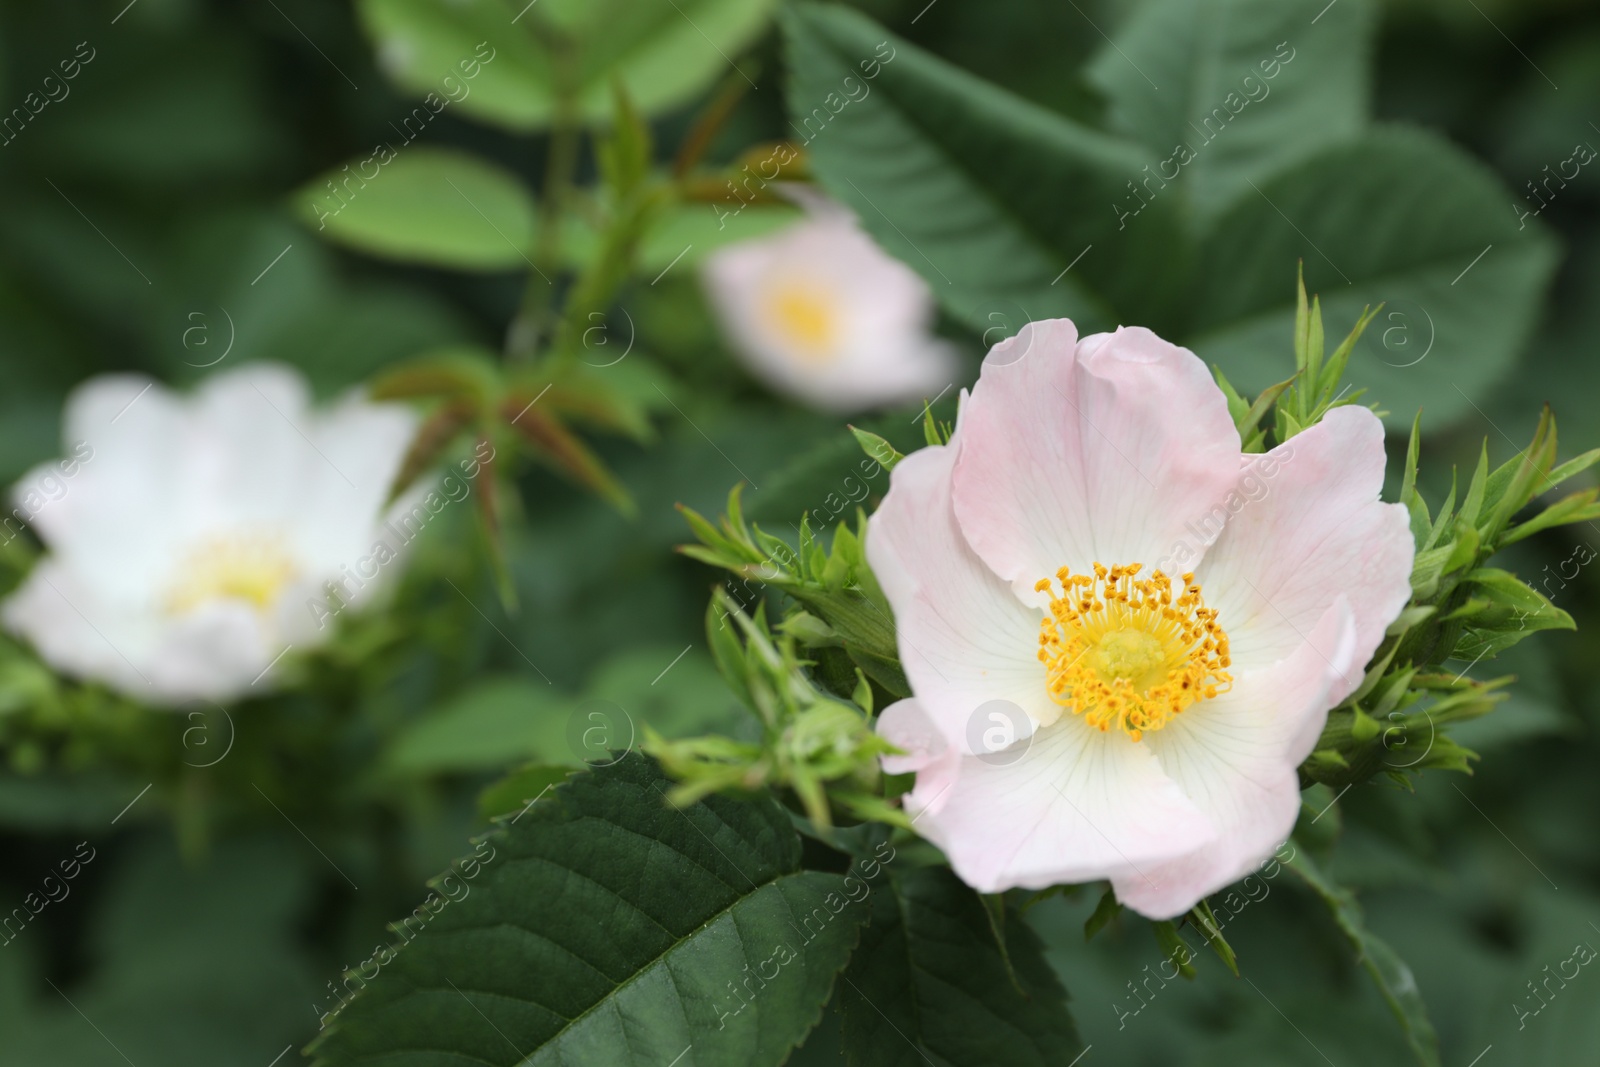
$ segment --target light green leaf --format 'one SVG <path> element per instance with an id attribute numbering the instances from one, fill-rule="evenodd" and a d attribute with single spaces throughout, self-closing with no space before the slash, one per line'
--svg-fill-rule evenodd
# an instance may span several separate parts
<path id="1" fill-rule="evenodd" d="M 543 1067 L 578 1064 L 650 1067 L 731 1064 L 772 1067 L 782 1062 L 816 1022 L 870 912 L 838 874 L 800 870 L 801 841 L 775 801 L 712 798 L 683 811 L 666 806 L 661 795 L 670 784 L 650 761 L 636 756 L 574 777 L 480 842 L 471 880 L 458 878 L 457 899 L 421 911 L 423 921 L 398 925 L 394 955 L 335 1018 L 312 1049 L 320 1067 L 386 1063 L 479 1063 Z"/>
<path id="2" fill-rule="evenodd" d="M 1471 597 L 1486 602 L 1470 615 L 1453 654 L 1455 658 L 1478 658 L 1495 655 L 1536 632 L 1548 629 L 1576 629 L 1576 624 L 1569 614 L 1556 606 L 1544 595 L 1509 572 L 1493 568 L 1478 568 L 1468 573 L 1462 582 L 1470 587 Z"/>
<path id="3" fill-rule="evenodd" d="M 653 277 L 671 268 L 668 278 L 677 277 L 680 271 L 689 272 L 718 247 L 779 232 L 803 217 L 799 209 L 787 204 L 751 205 L 738 210 L 706 203 L 671 203 L 658 214 L 641 240 L 637 252 L 638 270 Z M 588 265 L 599 252 L 602 235 L 585 219 L 575 215 L 567 220 L 564 252 L 577 265 Z"/>
<path id="4" fill-rule="evenodd" d="M 1531 328 L 1556 256 L 1550 240 L 1534 225 L 1519 231 L 1502 186 L 1483 166 L 1429 133 L 1388 126 L 1273 177 L 1219 220 L 1203 243 L 1201 283 L 1192 348 L 1220 365 L 1240 388 L 1264 388 L 1282 375 L 1284 340 L 1293 330 L 1292 276 L 1294 261 L 1304 258 L 1308 289 L 1319 291 L 1332 331 L 1342 332 L 1367 305 L 1387 304 L 1349 361 L 1347 381 L 1381 398 L 1401 429 L 1421 407 L 1424 430 L 1459 416 L 1509 371 Z"/>
<path id="5" fill-rule="evenodd" d="M 526 269 L 536 223 L 533 196 L 515 175 L 474 156 L 451 150 L 403 147 L 396 153 L 383 144 L 375 152 L 333 170 L 307 184 L 293 195 L 293 206 L 307 224 L 324 237 L 367 253 L 403 261 L 470 270 Z"/>
<path id="6" fill-rule="evenodd" d="M 482 681 L 440 709 L 411 724 L 392 742 L 381 763 L 392 771 L 415 774 L 484 769 L 532 759 L 553 763 L 580 762 L 579 757 L 566 746 L 567 714 L 574 701 L 543 682 L 518 676 Z"/>
<path id="7" fill-rule="evenodd" d="M 471 116 L 521 132 L 549 126 L 557 107 L 556 53 L 570 66 L 576 117 L 592 123 L 607 120 L 613 109 L 612 82 L 618 79 L 641 114 L 655 115 L 688 102 L 733 67 L 754 77 L 755 66 L 732 59 L 760 34 L 775 7 L 773 0 L 675 0 L 658 4 L 627 0 L 542 0 L 536 5 L 520 0 L 359 0 L 363 24 L 378 51 L 379 64 L 401 86 L 419 96 L 432 93 Z M 461 62 L 476 60 L 477 75 L 469 79 Z"/>
<path id="8" fill-rule="evenodd" d="M 579 771 L 574 766 L 533 763 L 524 766 L 484 789 L 479 795 L 478 810 L 481 819 L 490 820 L 500 816 L 514 816 L 526 806 L 542 798 L 548 791 Z"/>
<path id="9" fill-rule="evenodd" d="M 1024 922 L 1010 921 L 1005 928 L 1009 970 L 982 899 L 945 867 L 891 869 L 884 882 L 872 882 L 872 917 L 839 991 L 845 1059 L 852 1067 L 922 1067 L 931 1061 L 966 1067 L 1000 1063 L 1022 1067 L 1067 1067 L 1082 1053 L 1082 1045 L 1067 1009 L 1065 992 L 1045 958 L 1038 938 Z"/>
<path id="10" fill-rule="evenodd" d="M 1087 76 L 1108 95 L 1111 126 L 1136 138 L 1159 157 L 1146 195 L 1181 199 L 1203 223 L 1286 166 L 1336 142 L 1356 136 L 1366 124 L 1372 11 L 1363 0 L 1347 0 L 1323 11 L 1327 0 L 1161 0 L 1141 6 L 1090 65 Z"/>
<path id="11" fill-rule="evenodd" d="M 635 106 L 646 116 L 661 113 L 688 102 L 732 70 L 754 81 L 755 64 L 738 56 L 766 28 L 777 0 L 674 0 L 670 3 L 645 3 L 638 0 L 553 0 L 559 18 L 580 44 L 580 110 L 589 119 L 603 119 L 611 110 L 610 84 L 614 76 L 622 82 Z"/>
<path id="12" fill-rule="evenodd" d="M 851 425 L 851 432 L 869 458 L 877 462 L 886 469 L 891 470 L 905 457 L 880 435 Z"/>
<path id="13" fill-rule="evenodd" d="M 518 130 L 534 129 L 548 122 L 553 106 L 549 61 L 524 24 L 513 23 L 523 5 L 509 0 L 357 0 L 362 25 L 377 51 L 378 65 L 400 86 L 434 107 L 457 109 L 467 115 Z M 413 124 L 422 119 L 413 111 Z"/>

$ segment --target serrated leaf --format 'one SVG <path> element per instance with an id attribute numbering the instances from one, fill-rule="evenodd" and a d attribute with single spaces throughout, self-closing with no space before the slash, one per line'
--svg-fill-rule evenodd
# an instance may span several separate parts
<path id="1" fill-rule="evenodd" d="M 530 804 L 542 799 L 552 789 L 580 770 L 572 765 L 532 763 L 519 768 L 506 777 L 488 786 L 478 796 L 478 811 L 480 818 L 488 821 L 501 816 L 514 816 Z"/>
<path id="2" fill-rule="evenodd" d="M 1353 388 L 1366 388 L 1396 414 L 1395 429 L 1420 408 L 1424 430 L 1463 416 L 1511 368 L 1536 319 L 1538 305 L 1555 265 L 1555 250 L 1548 236 L 1535 225 L 1520 230 L 1504 205 L 1509 194 L 1483 165 L 1442 140 L 1419 129 L 1384 126 L 1269 177 L 1220 217 L 1201 242 L 1192 349 L 1203 358 L 1222 364 L 1239 388 L 1261 388 L 1283 375 L 1283 336 L 1291 331 L 1296 309 L 1286 298 L 1290 265 L 1303 257 L 1308 288 L 1321 293 L 1324 312 L 1335 327 L 1356 321 L 1366 306 L 1385 303 L 1384 330 L 1370 332 L 1351 357 L 1346 376 Z"/>
<path id="3" fill-rule="evenodd" d="M 1067 1009 L 1066 997 L 1033 931 L 1020 921 L 1007 924 L 1007 947 L 1022 994 L 1013 985 L 982 900 L 945 867 L 889 870 L 884 881 L 873 881 L 871 922 L 840 986 L 843 1047 L 850 1067 L 923 1067 L 931 1061 L 964 1067 L 1003 1063 L 1010 1067 L 1068 1067 L 1083 1049 Z"/>
<path id="4" fill-rule="evenodd" d="M 1455 657 L 1478 658 L 1493 656 L 1541 629 L 1576 629 L 1576 624 L 1569 614 L 1556 606 L 1546 597 L 1509 572 L 1493 568 L 1477 568 L 1463 577 L 1463 584 L 1469 586 L 1474 598 L 1487 602 L 1468 621 L 1453 653 Z"/>
<path id="5" fill-rule="evenodd" d="M 670 784 L 650 760 L 635 755 L 577 776 L 483 839 L 469 891 L 434 910 L 311 1047 L 319 1067 L 388 1062 L 464 1062 L 542 1067 L 580 1063 L 651 1067 L 734 1063 L 776 1067 L 815 1024 L 870 912 L 839 875 L 800 869 L 801 841 L 777 803 L 763 797 L 745 801 L 713 796 L 685 811 L 668 807 L 661 797 Z"/>
<path id="6" fill-rule="evenodd" d="M 1177 199 L 1159 198 L 1142 210 L 1126 186 L 1158 157 L 1131 142 L 1085 127 L 977 78 L 894 36 L 864 16 L 840 6 L 801 3 L 785 12 L 791 125 L 803 139 L 814 172 L 832 195 L 852 207 L 878 243 L 927 279 L 936 298 L 993 344 L 1030 321 L 1069 315 L 1085 333 L 1117 324 L 1111 304 L 1139 309 L 1138 322 L 1159 326 L 1160 307 L 1179 299 L 1187 243 L 1179 237 Z M 874 71 L 869 93 L 843 107 L 840 86 Z M 1112 207 L 1127 202 L 1122 218 Z"/>
<path id="7" fill-rule="evenodd" d="M 1325 5 L 1314 0 L 1160 0 L 1137 8 L 1087 68 L 1088 78 L 1109 97 L 1108 120 L 1171 164 L 1158 168 L 1152 193 L 1186 200 L 1203 222 L 1276 171 L 1332 143 L 1355 136 L 1366 123 L 1372 10 L 1367 2 L 1342 3 L 1322 13 L 1312 33 L 1304 29 Z M 1174 145 L 1190 146 L 1193 158 L 1180 163 Z"/>

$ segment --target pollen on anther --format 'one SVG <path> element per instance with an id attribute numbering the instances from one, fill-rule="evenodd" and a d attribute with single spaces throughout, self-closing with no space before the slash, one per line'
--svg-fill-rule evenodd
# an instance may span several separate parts
<path id="1" fill-rule="evenodd" d="M 1229 645 L 1215 609 L 1207 608 L 1193 573 L 1182 574 L 1180 588 L 1159 569 L 1140 579 L 1143 563 L 1107 565 L 1095 562 L 1092 576 L 1061 568 L 1055 573 L 1062 595 L 1050 594 L 1049 615 L 1041 623 L 1039 659 L 1046 664 L 1049 695 L 1102 733 L 1114 725 L 1135 742 L 1161 728 L 1197 701 L 1211 698 L 1231 688 Z M 1051 593 L 1051 582 L 1041 578 L 1034 590 Z"/>

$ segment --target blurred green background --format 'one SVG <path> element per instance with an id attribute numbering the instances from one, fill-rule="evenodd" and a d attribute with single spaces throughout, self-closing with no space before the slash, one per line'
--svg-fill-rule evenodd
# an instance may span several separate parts
<path id="1" fill-rule="evenodd" d="M 200 717 L 80 703 L 14 650 L 0 666 L 0 912 L 15 906 L 84 841 L 93 855 L 69 890 L 0 950 L 0 1064 L 266 1064 L 313 1037 L 341 970 L 362 960 L 424 893 L 423 884 L 484 827 L 473 801 L 495 769 L 565 751 L 585 701 L 608 701 L 668 730 L 737 729 L 737 714 L 702 649 L 701 623 L 712 573 L 670 552 L 687 534 L 674 502 L 714 513 L 741 471 L 759 486 L 749 511 L 776 529 L 824 503 L 857 448 L 835 421 L 794 408 L 749 381 L 718 340 L 689 269 L 626 290 L 627 328 L 695 420 L 658 412 L 658 443 L 598 445 L 640 504 L 632 521 L 537 468 L 519 474 L 523 512 L 507 533 L 520 613 L 501 612 L 464 513 L 431 529 L 390 618 L 357 621 L 311 670 L 312 691 Z M 181 386 L 218 357 L 292 362 L 329 396 L 403 357 L 455 341 L 498 347 L 521 294 L 516 273 L 467 275 L 380 262 L 323 244 L 288 208 L 289 192 L 367 149 L 413 103 L 389 86 L 349 4 L 314 0 L 8 3 L 0 13 L 0 107 L 19 105 L 63 59 L 92 54 L 63 99 L 51 102 L 0 153 L 0 482 L 57 453 L 61 402 L 75 383 L 102 371 L 136 369 Z M 1484 756 L 1473 777 L 1430 773 L 1411 794 L 1376 781 L 1343 797 L 1335 874 L 1361 894 L 1372 924 L 1414 967 L 1451 1065 L 1600 1063 L 1600 977 L 1586 969 L 1521 1029 L 1515 1007 L 1581 940 L 1600 946 L 1600 716 L 1591 669 L 1600 647 L 1594 571 L 1543 588 L 1581 627 L 1518 646 L 1494 666 L 1522 679 L 1505 708 L 1455 735 Z M 1085 946 L 1080 931 L 1095 894 L 1047 902 L 1033 913 L 1071 993 L 1092 1064 L 1408 1064 L 1398 1029 L 1318 907 L 1293 886 L 1277 883 L 1226 929 L 1250 984 L 1204 958 L 1197 982 L 1168 986 L 1133 1018 L 1128 985 L 1161 956 L 1142 923 L 1124 923 Z M 1377 117 L 1426 124 L 1492 168 L 1515 196 L 1584 141 L 1600 145 L 1600 8 L 1573 0 L 1396 0 L 1381 7 L 1373 103 Z M 1454 462 L 1471 462 L 1483 438 L 1502 460 L 1526 442 L 1543 401 L 1555 406 L 1567 457 L 1600 441 L 1600 171 L 1586 167 L 1538 216 L 1560 241 L 1560 267 L 1531 344 L 1485 399 L 1427 438 L 1423 478 L 1438 499 Z M 1138 5 L 1102 0 L 1047 5 L 1025 0 L 883 0 L 859 6 L 904 38 L 1050 109 L 1098 123 L 1105 104 L 1079 71 Z M 711 150 L 714 160 L 784 135 L 782 56 L 773 32 L 740 65 L 760 75 Z M 506 135 L 447 111 L 427 129 L 426 142 L 479 152 L 536 184 L 545 164 L 542 138 Z M 1532 538 L 1508 562 L 1535 583 L 1598 536 L 1587 525 Z M 655 122 L 658 142 L 675 145 L 692 121 L 692 106 Z M 902 443 L 915 438 L 910 410 L 871 423 Z M 975 376 L 979 337 L 952 320 L 941 328 L 963 343 Z M 829 1062 L 826 1026 L 794 1062 Z M 1359 348 L 1356 360 L 1406 361 L 1380 343 Z"/>

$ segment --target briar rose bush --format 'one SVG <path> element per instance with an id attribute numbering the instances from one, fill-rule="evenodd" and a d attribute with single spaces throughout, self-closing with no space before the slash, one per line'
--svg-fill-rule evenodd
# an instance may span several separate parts
<path id="1" fill-rule="evenodd" d="M 1584 618 L 1600 512 L 1600 452 L 1562 448 L 1542 393 L 1581 398 L 1592 380 L 1595 209 L 1582 104 L 1600 91 L 1600 20 L 1556 0 L 1503 4 L 1459 19 L 1371 0 L 1186 0 L 875 4 L 758 0 L 361 0 L 332 5 L 122 4 L 18 6 L 0 48 L 22 74 L 80 40 L 84 75 L 7 136 L 10 371 L 0 406 L 0 472 L 14 486 L 0 536 L 0 890 L 0 1063 L 374 1067 L 1071 1067 L 1296 1063 L 1570 1067 L 1600 1047 L 1586 945 L 1598 923 L 1591 633 L 1529 640 Z M 1600 419 L 1574 402 L 1562 431 L 1593 439 Z M 1532 32 L 1540 5 L 1563 7 L 1545 40 Z M 1439 115 L 1438 131 L 1374 116 Z"/>

